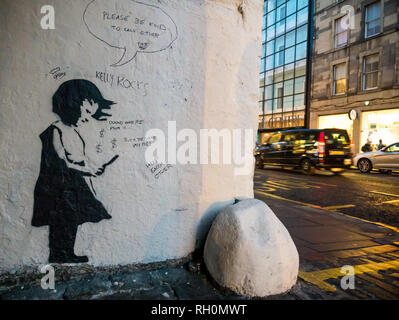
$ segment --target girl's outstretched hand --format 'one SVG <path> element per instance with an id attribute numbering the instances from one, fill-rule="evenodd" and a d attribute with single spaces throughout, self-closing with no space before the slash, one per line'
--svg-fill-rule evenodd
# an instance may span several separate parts
<path id="1" fill-rule="evenodd" d="M 96 169 L 98 170 L 95 172 L 95 176 L 99 176 L 103 174 L 105 170 L 105 168 L 106 167 L 102 166 Z"/>
<path id="2" fill-rule="evenodd" d="M 99 176 L 103 174 L 105 170 L 106 167 L 114 162 L 119 156 L 120 155 L 115 155 L 111 160 L 100 167 L 99 167 L 93 171 L 95 171 L 96 172 L 91 175 L 95 176 Z"/>

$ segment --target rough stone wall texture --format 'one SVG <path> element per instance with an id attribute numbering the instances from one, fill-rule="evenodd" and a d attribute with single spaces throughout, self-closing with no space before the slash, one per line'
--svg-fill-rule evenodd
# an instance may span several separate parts
<path id="1" fill-rule="evenodd" d="M 84 23 L 83 14 L 90 0 L 52 0 L 55 11 L 55 30 L 42 30 L 40 23 L 42 2 L 34 0 L 3 0 L 0 4 L 0 100 L 0 147 L 0 272 L 15 270 L 23 266 L 47 263 L 49 251 L 48 226 L 32 227 L 31 222 L 33 209 L 35 183 L 39 175 L 42 144 L 38 136 L 59 117 L 52 112 L 52 96 L 62 82 L 72 79 L 87 79 L 95 84 L 105 98 L 117 102 L 111 107 L 112 118 L 103 122 L 92 121 L 80 129 L 80 134 L 85 142 L 87 159 L 94 166 L 104 163 L 118 153 L 119 158 L 105 170 L 104 174 L 91 179 L 98 198 L 112 218 L 98 223 L 84 223 L 79 226 L 75 246 L 76 255 L 87 255 L 92 265 L 105 265 L 154 262 L 186 256 L 199 245 L 218 210 L 238 196 L 253 197 L 252 174 L 235 176 L 234 165 L 174 165 L 164 172 L 145 162 L 145 147 L 139 141 L 149 129 L 158 128 L 167 133 L 168 121 L 176 121 L 177 130 L 190 127 L 199 135 L 200 128 L 257 129 L 257 95 L 263 1 L 171 0 L 144 0 L 146 4 L 156 6 L 163 11 L 149 7 L 140 14 L 149 21 L 167 21 L 162 11 L 172 19 L 177 29 L 177 39 L 165 50 L 154 53 L 139 52 L 130 62 L 118 67 L 110 66 L 121 58 L 124 49 L 112 47 L 93 36 Z M 110 30 L 110 21 L 90 20 L 89 25 L 97 36 L 124 43 L 127 49 L 138 47 L 137 39 L 121 36 Z M 133 2 L 125 0 L 113 0 L 125 8 Z M 124 12 L 133 16 L 138 13 L 132 9 Z M 104 11 L 112 11 L 112 5 L 105 5 Z M 121 125 L 109 121 L 123 121 Z"/>

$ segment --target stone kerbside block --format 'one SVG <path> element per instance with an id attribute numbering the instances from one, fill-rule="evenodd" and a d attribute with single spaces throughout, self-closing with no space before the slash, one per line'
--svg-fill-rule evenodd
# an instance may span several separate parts
<path id="1" fill-rule="evenodd" d="M 238 202 L 223 209 L 216 218 L 207 237 L 204 252 L 205 263 L 212 277 L 222 286 L 243 295 L 257 297 L 279 294 L 288 291 L 296 282 L 299 265 L 299 256 L 293 240 L 287 230 L 268 206 L 264 202 L 254 199 L 249 199 Z"/>

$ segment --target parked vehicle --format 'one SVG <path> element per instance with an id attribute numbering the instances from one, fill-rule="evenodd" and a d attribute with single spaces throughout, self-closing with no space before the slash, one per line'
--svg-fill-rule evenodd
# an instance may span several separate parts
<path id="1" fill-rule="evenodd" d="M 399 170 L 399 142 L 390 145 L 381 149 L 377 151 L 373 152 L 360 153 L 355 156 L 353 160 L 353 164 L 363 173 L 367 173 L 374 169 L 378 169 L 381 171 L 385 171 L 390 172 L 393 170 Z"/>
<path id="2" fill-rule="evenodd" d="M 300 168 L 304 174 L 313 174 L 316 168 L 321 169 L 327 169 L 337 174 L 341 174 L 345 169 L 350 167 L 352 163 L 351 141 L 346 130 L 338 129 L 300 129 L 296 130 L 279 131 L 275 133 L 268 139 L 266 143 L 258 147 L 254 153 L 256 160 L 256 168 L 263 168 L 265 164 L 272 165 Z"/>

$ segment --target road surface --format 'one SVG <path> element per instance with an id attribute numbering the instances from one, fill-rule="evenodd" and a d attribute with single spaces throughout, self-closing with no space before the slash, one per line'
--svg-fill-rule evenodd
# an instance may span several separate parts
<path id="1" fill-rule="evenodd" d="M 312 176 L 307 176 L 292 170 L 283 170 L 277 167 L 266 167 L 266 169 L 258 169 L 255 173 L 254 188 L 256 192 L 261 192 L 264 194 L 268 194 L 272 197 L 286 199 L 295 203 L 313 206 L 376 222 L 385 223 L 394 226 L 399 227 L 399 174 L 395 173 L 391 175 L 374 172 L 367 174 L 362 174 L 356 170 L 346 172 L 340 176 L 322 172 Z"/>

